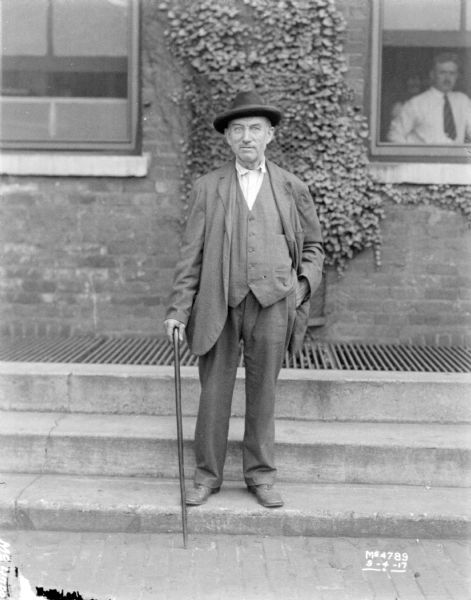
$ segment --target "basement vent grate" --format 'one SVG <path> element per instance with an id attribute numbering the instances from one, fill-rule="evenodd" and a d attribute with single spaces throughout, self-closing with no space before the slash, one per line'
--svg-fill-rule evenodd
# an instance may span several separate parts
<path id="1" fill-rule="evenodd" d="M 294 354 L 286 354 L 283 367 L 298 369 L 377 371 L 455 372 L 471 372 L 471 348 L 458 346 L 446 347 L 419 345 L 397 345 L 354 343 L 334 343 L 306 341 L 301 352 Z M 3 338 L 0 343 L 0 361 L 65 363 L 123 364 L 132 365 L 173 365 L 173 349 L 166 339 L 145 336 L 74 336 L 67 338 Z M 186 344 L 181 345 L 181 364 L 186 366 L 197 365 L 197 357 L 191 354 Z M 242 367 L 243 361 L 241 352 L 240 364 Z"/>

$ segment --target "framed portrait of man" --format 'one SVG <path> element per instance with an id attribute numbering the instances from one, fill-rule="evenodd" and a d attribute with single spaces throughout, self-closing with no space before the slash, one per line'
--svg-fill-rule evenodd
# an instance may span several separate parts
<path id="1" fill-rule="evenodd" d="M 377 0 L 373 5 L 372 63 L 370 105 L 371 125 L 371 156 L 373 160 L 469 162 L 471 154 L 471 2 L 467 0 Z"/>

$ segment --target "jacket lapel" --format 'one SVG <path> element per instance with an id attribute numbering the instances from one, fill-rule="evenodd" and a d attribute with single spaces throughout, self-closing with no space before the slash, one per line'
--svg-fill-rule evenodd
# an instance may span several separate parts
<path id="1" fill-rule="evenodd" d="M 292 192 L 290 184 L 286 179 L 280 169 L 275 164 L 270 161 L 267 161 L 266 165 L 269 174 L 273 192 L 282 223 L 285 236 L 290 243 L 295 241 L 294 229 L 292 219 L 292 212 L 294 200 L 292 196 Z"/>
<path id="2" fill-rule="evenodd" d="M 223 274 L 223 282 L 225 301 L 227 304 L 229 283 L 230 255 L 230 251 L 232 235 L 234 210 L 236 199 L 236 179 L 234 163 L 228 163 L 222 170 L 219 178 L 217 190 L 218 200 L 224 208 L 225 215 L 224 219 L 225 227 L 222 268 Z"/>
<path id="3" fill-rule="evenodd" d="M 267 169 L 269 173 L 273 192 L 276 204 L 278 209 L 290 255 L 296 272 L 299 266 L 302 249 L 298 247 L 294 226 L 296 207 L 290 182 L 286 179 L 282 171 L 272 161 L 267 161 Z"/>
<path id="4" fill-rule="evenodd" d="M 233 163 L 228 163 L 222 170 L 218 184 L 218 197 L 224 208 L 225 214 L 225 227 L 229 242 L 230 242 L 232 233 L 232 226 L 234 210 L 234 206 L 236 199 L 236 189 L 235 168 Z"/>

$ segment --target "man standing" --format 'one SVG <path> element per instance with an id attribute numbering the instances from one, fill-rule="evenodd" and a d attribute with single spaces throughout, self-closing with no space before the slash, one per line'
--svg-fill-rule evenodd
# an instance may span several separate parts
<path id="1" fill-rule="evenodd" d="M 194 443 L 196 463 L 193 488 L 187 492 L 187 505 L 202 505 L 212 493 L 218 492 L 222 483 L 232 399 L 239 357 L 240 341 L 243 340 L 246 381 L 245 432 L 243 442 L 243 471 L 247 487 L 264 507 L 283 506 L 282 498 L 273 487 L 276 471 L 274 461 L 275 387 L 286 349 L 299 347 L 306 330 L 309 311 L 309 299 L 321 282 L 324 255 L 320 228 L 314 205 L 307 187 L 297 177 L 265 159 L 265 151 L 283 114 L 277 108 L 265 104 L 255 91 L 238 93 L 229 110 L 217 116 L 213 123 L 216 130 L 224 135 L 236 159 L 197 180 L 192 193 L 190 211 L 165 322 L 166 334 L 171 341 L 174 329 L 178 328 L 181 341 L 185 330 L 191 351 L 198 356 L 201 391 Z"/>
<path id="2" fill-rule="evenodd" d="M 471 100 L 465 93 L 453 91 L 458 78 L 458 57 L 452 53 L 441 53 L 435 57 L 432 69 L 430 73 L 431 87 L 424 92 L 413 97 L 404 104 L 399 113 L 392 121 L 388 137 L 389 142 L 400 144 L 434 144 L 438 145 L 463 144 L 471 138 Z"/>

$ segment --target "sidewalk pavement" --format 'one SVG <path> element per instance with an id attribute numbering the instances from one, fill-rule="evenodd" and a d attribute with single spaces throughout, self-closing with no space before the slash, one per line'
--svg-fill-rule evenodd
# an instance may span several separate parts
<path id="1" fill-rule="evenodd" d="M 181 534 L 84 533 L 0 530 L 0 538 L 10 544 L 13 562 L 34 588 L 78 593 L 85 600 L 368 600 L 469 600 L 471 596 L 471 543 L 467 541 L 357 538 L 277 537 L 214 535 L 189 535 L 188 548 L 184 549 Z"/>

